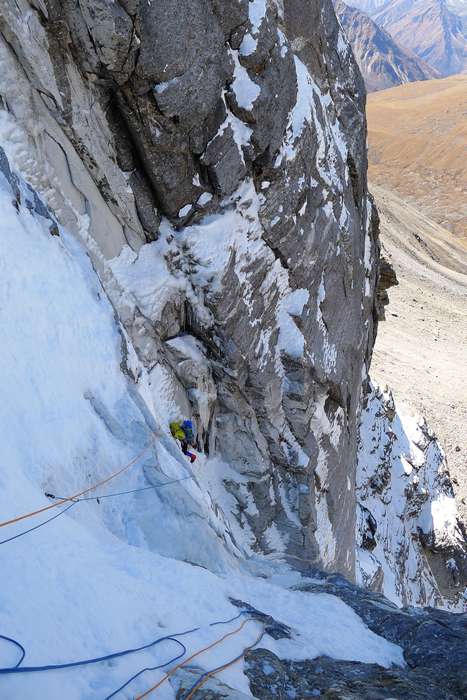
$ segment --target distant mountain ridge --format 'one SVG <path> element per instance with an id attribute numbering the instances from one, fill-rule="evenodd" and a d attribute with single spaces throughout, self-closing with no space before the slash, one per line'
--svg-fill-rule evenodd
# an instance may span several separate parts
<path id="1" fill-rule="evenodd" d="M 372 18 L 380 27 L 384 29 L 403 47 L 410 50 L 445 76 L 463 72 L 467 69 L 467 43 L 464 33 L 463 22 L 461 17 L 451 11 L 445 0 L 391 0 L 384 4 L 372 14 Z M 465 3 L 455 0 L 452 4 L 461 11 L 465 12 Z"/>
<path id="2" fill-rule="evenodd" d="M 354 0 L 353 2 L 350 0 L 346 4 L 350 5 L 370 15 L 370 16 L 388 2 L 388 0 Z"/>
<path id="3" fill-rule="evenodd" d="M 338 0 L 335 4 L 335 9 L 355 55 L 369 92 L 385 89 L 409 82 L 420 81 L 440 77 L 438 72 L 411 52 L 405 50 L 392 38 L 390 34 L 380 27 L 365 13 Z M 372 4 L 382 0 L 370 0 Z"/>

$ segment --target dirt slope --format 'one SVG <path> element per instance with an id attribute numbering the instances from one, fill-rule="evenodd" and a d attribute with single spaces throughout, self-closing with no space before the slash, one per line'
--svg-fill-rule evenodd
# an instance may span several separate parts
<path id="1" fill-rule="evenodd" d="M 393 389 L 396 398 L 425 416 L 445 449 L 451 473 L 455 480 L 458 500 L 464 523 L 467 523 L 467 253 L 462 241 L 455 241 L 450 233 L 428 219 L 416 209 L 405 203 L 395 195 L 373 184 L 373 190 L 381 217 L 381 232 L 383 247 L 390 258 L 397 273 L 400 285 L 389 290 L 390 304 L 386 311 L 387 321 L 380 324 L 373 360 L 372 375 L 382 385 L 387 384 Z"/>
<path id="2" fill-rule="evenodd" d="M 403 199 L 420 208 L 424 213 L 460 238 L 467 239 L 467 74 L 440 80 L 411 83 L 369 95 L 367 111 L 368 116 L 370 177 L 374 183 L 398 193 Z"/>

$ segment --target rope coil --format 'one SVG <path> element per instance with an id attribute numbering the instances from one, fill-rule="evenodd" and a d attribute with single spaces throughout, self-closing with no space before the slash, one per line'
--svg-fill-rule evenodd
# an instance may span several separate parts
<path id="1" fill-rule="evenodd" d="M 150 668 L 145 668 L 135 674 L 120 687 L 104 699 L 109 700 L 126 687 L 134 680 L 146 671 L 156 670 L 177 662 L 187 653 L 186 647 L 178 638 L 198 631 L 202 628 L 198 627 L 177 634 L 164 636 L 139 647 L 127 649 L 98 657 L 59 664 L 49 664 L 42 666 L 22 666 L 26 654 L 25 647 L 18 641 L 8 636 L 0 634 L 0 638 L 16 647 L 20 653 L 20 658 L 14 666 L 0 667 L 0 675 L 43 672 L 89 665 L 125 656 L 149 649 L 165 641 L 172 641 L 181 648 L 180 653 L 164 663 Z M 44 494 L 56 502 L 0 523 L 0 528 L 13 524 L 66 504 L 68 505 L 58 513 L 37 525 L 0 542 L 0 546 L 36 530 L 59 517 L 80 502 L 116 497 L 156 489 L 193 478 L 193 475 L 141 488 L 107 494 L 88 496 L 89 493 L 109 482 L 133 466 L 149 449 L 155 440 L 153 435 L 151 442 L 130 461 L 104 479 L 68 497 L 62 497 L 49 493 Z M 158 688 L 180 668 L 185 666 L 196 657 L 208 651 L 229 638 L 241 632 L 248 622 L 254 621 L 254 618 L 248 618 L 236 629 L 224 635 L 212 643 L 192 654 L 189 658 L 173 667 L 161 680 L 134 700 L 142 700 Z M 254 643 L 243 650 L 242 654 L 224 665 L 203 674 L 189 690 L 184 700 L 191 700 L 195 692 L 212 676 L 239 661 L 247 651 L 257 645 L 265 633 L 264 628 Z M 245 610 L 229 620 L 211 622 L 210 626 L 227 624 L 249 613 Z"/>

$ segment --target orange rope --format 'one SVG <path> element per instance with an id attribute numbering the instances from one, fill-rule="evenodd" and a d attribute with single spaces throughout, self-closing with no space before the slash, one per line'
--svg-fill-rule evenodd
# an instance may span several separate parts
<path id="1" fill-rule="evenodd" d="M 207 681 L 210 678 L 224 670 L 232 666 L 242 660 L 246 652 L 247 651 L 255 646 L 260 641 L 264 634 L 264 629 L 258 636 L 255 642 L 251 645 L 245 648 L 241 656 L 236 658 L 204 676 L 196 685 L 189 694 L 184 700 L 191 700 L 191 699 L 199 688 L 201 688 Z"/>
<path id="2" fill-rule="evenodd" d="M 138 455 L 117 471 L 111 474 L 111 475 L 80 492 L 68 497 L 59 500 L 53 503 L 39 509 L 0 523 L 0 528 L 20 521 L 34 516 L 59 506 L 67 502 L 72 501 L 92 491 L 113 479 L 125 471 L 136 463 L 144 453 L 148 450 L 152 443 L 151 441 Z"/>
<path id="3" fill-rule="evenodd" d="M 241 631 L 247 623 L 253 621 L 252 619 L 246 619 L 239 627 L 223 636 L 214 642 L 191 655 L 188 659 L 178 664 L 165 675 L 160 681 L 140 695 L 134 698 L 137 700 L 141 700 L 146 697 L 152 692 L 158 688 L 176 672 L 180 668 L 188 664 L 192 660 L 203 653 L 211 649 L 219 644 L 229 637 L 233 636 Z"/>

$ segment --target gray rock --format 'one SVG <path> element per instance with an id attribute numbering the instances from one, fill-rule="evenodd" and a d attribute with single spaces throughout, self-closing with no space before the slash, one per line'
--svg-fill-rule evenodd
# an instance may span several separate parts
<path id="1" fill-rule="evenodd" d="M 243 25 L 243 31 L 246 31 L 246 24 L 248 20 L 248 10 L 249 0 L 212 0 L 213 11 L 216 16 L 219 23 L 224 32 L 225 38 L 231 42 L 232 33 L 237 33 Z"/>
<path id="2" fill-rule="evenodd" d="M 111 0 L 81 0 L 80 5 L 83 18 L 86 24 L 87 30 L 103 69 L 114 75 L 118 82 L 125 82 L 131 74 L 135 65 L 135 59 L 136 47 L 133 43 L 133 23 L 127 13 L 118 3 Z"/>
<path id="3" fill-rule="evenodd" d="M 232 194 L 237 187 L 240 181 L 245 177 L 247 172 L 243 155 L 240 150 L 235 140 L 232 128 L 229 124 L 222 132 L 217 134 L 208 145 L 206 149 L 201 157 L 200 162 L 207 167 L 208 174 L 215 190 L 219 195 L 226 196 Z"/>
<path id="4" fill-rule="evenodd" d="M 161 366 L 174 388 L 174 410 L 196 415 L 204 448 L 228 463 L 232 470 L 217 484 L 231 493 L 234 527 L 244 528 L 247 553 L 273 553 L 280 537 L 281 553 L 302 570 L 311 562 L 355 576 L 356 508 L 355 482 L 360 412 L 378 320 L 378 220 L 367 188 L 364 84 L 350 50 L 345 43 L 330 0 L 266 0 L 264 16 L 247 0 L 189 0 L 97 2 L 5 0 L 0 33 L 12 80 L 5 81 L 3 101 L 21 121 L 37 165 L 52 159 L 66 188 L 57 194 L 56 181 L 44 171 L 33 176 L 64 220 L 80 233 L 83 220 L 90 223 L 86 235 L 90 253 L 137 355 L 136 361 L 149 372 Z M 144 293 L 120 288 L 108 262 L 125 250 L 137 270 L 140 247 L 157 239 L 162 227 L 159 268 L 169 271 L 163 304 L 149 303 Z M 202 344 L 201 362 L 177 356 L 166 341 L 189 334 Z M 218 256 L 212 241 L 197 246 L 204 230 L 188 224 L 206 224 L 216 229 Z M 215 194 L 208 207 L 198 204 L 203 193 Z M 243 69 L 238 84 L 233 75 L 237 61 Z M 198 386 L 205 386 L 206 402 L 197 397 Z M 24 41 L 23 26 L 26 22 L 32 40 Z"/>
<path id="5" fill-rule="evenodd" d="M 354 610 L 371 630 L 402 647 L 407 664 L 412 669 L 425 669 L 433 679 L 440 676 L 444 679 L 452 679 L 453 689 L 457 682 L 467 683 L 466 647 L 467 637 L 467 613 L 455 614 L 430 608 L 399 608 L 390 602 L 380 594 L 365 591 L 350 583 L 342 577 L 333 575 L 322 576 L 323 582 L 306 584 L 299 589 L 311 592 L 326 592 L 338 596 Z"/>
<path id="6" fill-rule="evenodd" d="M 263 650 L 253 650 L 246 654 L 246 673 L 250 681 L 251 690 L 255 698 L 267 700 L 287 700 L 291 698 L 320 698 L 327 700 L 431 700 L 435 697 L 439 700 L 460 700 L 463 691 L 462 680 L 453 679 L 433 674 L 428 671 L 407 671 L 397 668 L 386 669 L 377 665 L 331 659 L 327 657 L 319 657 L 311 661 L 300 662 L 280 661 L 273 653 Z M 446 686 L 452 683 L 455 687 L 451 689 Z"/>

